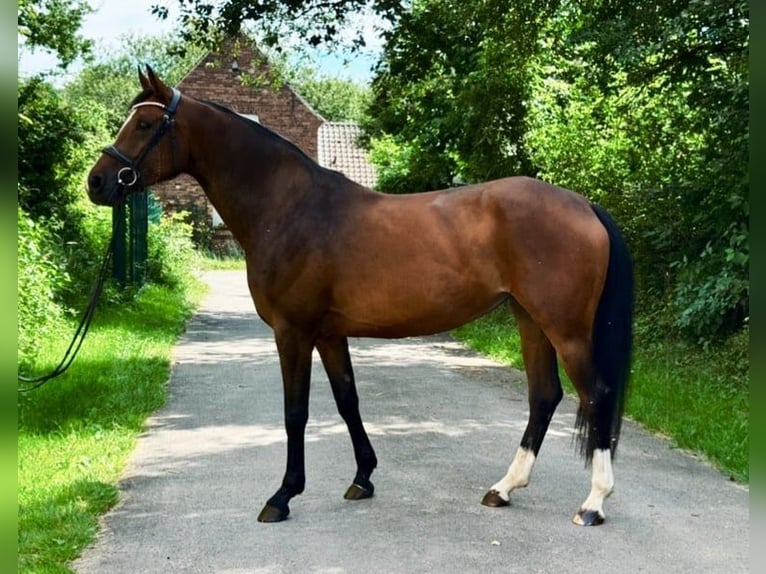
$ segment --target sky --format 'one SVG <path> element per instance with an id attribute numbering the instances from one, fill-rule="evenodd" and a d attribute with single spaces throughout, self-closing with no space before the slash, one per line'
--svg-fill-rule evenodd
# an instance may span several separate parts
<path id="1" fill-rule="evenodd" d="M 81 35 L 93 41 L 96 46 L 95 54 L 101 49 L 120 47 L 120 38 L 130 34 L 152 36 L 160 36 L 173 30 L 178 13 L 176 0 L 88 0 L 95 11 L 84 17 L 80 31 Z M 354 56 L 348 64 L 344 63 L 343 57 L 326 54 L 318 54 L 316 60 L 319 71 L 326 75 L 349 78 L 366 83 L 371 77 L 371 69 L 380 46 L 373 45 L 367 54 Z M 41 50 L 30 52 L 20 45 L 19 49 L 18 66 L 19 76 L 28 77 L 37 73 L 55 68 L 56 58 Z M 169 8 L 169 17 L 163 21 L 151 14 L 151 5 L 162 4 Z M 77 73 L 78 65 L 74 64 L 69 74 Z M 370 22 L 362 20 L 360 24 L 372 26 Z M 64 83 L 68 77 L 64 76 L 59 80 Z"/>

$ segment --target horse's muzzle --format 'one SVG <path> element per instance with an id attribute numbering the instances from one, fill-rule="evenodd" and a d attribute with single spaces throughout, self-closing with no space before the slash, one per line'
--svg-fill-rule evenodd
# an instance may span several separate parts
<path id="1" fill-rule="evenodd" d="M 112 206 L 117 205 L 120 200 L 120 191 L 116 181 L 110 181 L 102 175 L 93 171 L 88 175 L 87 182 L 87 190 L 89 198 L 95 205 Z"/>

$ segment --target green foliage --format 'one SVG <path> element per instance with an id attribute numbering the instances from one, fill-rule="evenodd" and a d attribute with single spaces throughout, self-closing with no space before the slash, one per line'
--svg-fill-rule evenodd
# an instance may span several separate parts
<path id="1" fill-rule="evenodd" d="M 198 257 L 192 242 L 193 226 L 185 221 L 188 216 L 186 213 L 162 214 L 159 223 L 149 223 L 148 242 L 147 281 L 177 289 L 191 281 L 198 262 Z"/>
<path id="2" fill-rule="evenodd" d="M 358 122 L 363 118 L 369 102 L 369 89 L 352 80 L 331 77 L 318 74 L 315 69 L 299 65 L 294 65 L 288 74 L 287 80 L 294 89 L 327 121 L 351 121 Z"/>
<path id="3" fill-rule="evenodd" d="M 63 95 L 67 101 L 74 105 L 91 110 L 96 109 L 105 116 L 108 133 L 113 135 L 120 128 L 136 91 L 125 87 L 136 85 L 138 69 L 148 63 L 170 85 L 174 85 L 182 79 L 204 54 L 203 48 L 195 45 L 187 46 L 183 56 L 176 55 L 179 50 L 178 41 L 170 34 L 157 37 L 150 37 L 138 35 L 126 35 L 117 49 L 105 51 L 93 62 L 83 67 L 76 77 L 63 88 Z"/>
<path id="4" fill-rule="evenodd" d="M 50 255 L 68 270 L 70 280 L 56 290 L 57 301 L 66 306 L 78 306 L 82 298 L 87 297 L 92 281 L 93 270 L 97 268 L 105 250 L 110 232 L 109 227 L 102 224 L 85 196 L 83 184 L 87 170 L 97 155 L 98 146 L 106 139 L 106 119 L 101 108 L 68 101 L 48 83 L 36 78 L 19 84 L 19 110 L 24 118 L 19 122 L 18 139 L 18 166 L 19 184 L 18 203 L 28 217 L 38 225 L 47 227 L 55 250 Z"/>
<path id="5" fill-rule="evenodd" d="M 417 142 L 403 141 L 403 137 L 385 134 L 369 141 L 369 148 L 370 160 L 376 167 L 378 172 L 376 187 L 378 191 L 389 193 L 406 193 L 444 188 L 452 184 L 452 180 L 447 179 L 448 175 L 454 170 L 454 163 L 447 155 L 436 159 L 442 160 L 420 163 L 421 157 L 418 151 Z"/>
<path id="6" fill-rule="evenodd" d="M 203 205 L 191 204 L 186 208 L 186 221 L 191 227 L 191 240 L 196 249 L 202 252 L 208 252 L 213 250 L 213 241 L 214 231 L 212 222 L 207 208 Z M 159 218 L 155 222 L 160 223 Z"/>
<path id="7" fill-rule="evenodd" d="M 373 158 L 382 174 L 380 190 L 399 192 L 446 187 L 456 180 L 471 182 L 518 174 L 535 175 L 588 196 L 611 210 L 628 238 L 634 258 L 640 310 L 652 314 L 670 332 L 708 346 L 741 329 L 749 317 L 749 178 L 748 174 L 749 140 L 748 6 L 743 0 L 697 0 L 693 2 L 551 2 L 513 3 L 488 1 L 418 0 L 388 33 L 383 58 L 373 81 L 373 100 L 366 128 Z"/>
<path id="8" fill-rule="evenodd" d="M 52 86 L 38 78 L 19 83 L 18 96 L 18 111 L 23 118 L 18 124 L 18 158 L 19 204 L 33 219 L 44 218 L 70 223 L 73 216 L 72 207 L 83 190 L 74 185 L 74 175 L 80 173 L 84 167 L 82 154 L 78 152 L 87 139 L 86 121 L 71 107 L 66 105 Z"/>
<path id="9" fill-rule="evenodd" d="M 676 317 L 675 326 L 692 339 L 705 347 L 710 346 L 715 336 L 737 332 L 748 319 L 748 300 L 749 290 L 747 262 L 749 258 L 747 244 L 732 248 L 723 253 L 715 253 L 712 243 L 708 244 L 694 264 L 685 259 L 676 265 L 677 279 L 672 306 Z"/>
<path id="10" fill-rule="evenodd" d="M 264 1 L 238 0 L 178 0 L 179 20 L 184 25 L 178 35 L 186 42 L 206 42 L 211 46 L 222 37 L 234 35 L 242 31 L 244 27 L 256 29 L 261 45 L 281 51 L 282 47 L 299 39 L 304 48 L 322 45 L 332 48 L 346 46 L 354 50 L 365 47 L 364 26 L 354 26 L 355 16 L 371 12 L 383 20 L 393 22 L 410 4 L 402 0 L 275 0 Z M 169 11 L 167 7 L 159 5 L 153 7 L 153 12 L 161 18 L 167 18 Z"/>
<path id="11" fill-rule="evenodd" d="M 670 315 L 663 323 L 705 346 L 742 328 L 748 314 L 748 138 L 747 5 L 736 0 L 724 3 L 716 2 L 672 3 L 586 4 L 578 10 L 565 4 L 549 23 L 544 48 L 537 56 L 538 71 L 531 104 L 527 140 L 532 158 L 544 178 L 582 192 L 613 211 L 628 237 L 635 259 L 641 307 Z"/>
<path id="12" fill-rule="evenodd" d="M 110 64 L 95 64 L 84 69 L 78 80 L 62 91 L 37 77 L 19 84 L 19 162 L 19 189 L 20 225 L 19 290 L 23 316 L 19 324 L 19 360 L 25 364 L 31 362 L 49 324 L 40 318 L 44 315 L 54 322 L 60 316 L 53 309 L 81 309 L 86 303 L 111 236 L 111 210 L 91 205 L 82 187 L 86 174 L 103 145 L 114 131 L 117 118 L 110 97 L 118 92 L 121 98 L 130 97 L 124 89 L 117 90 L 112 82 L 120 71 L 124 72 L 123 85 L 134 82 L 135 67 L 128 65 L 129 57 L 125 56 Z M 191 263 L 190 250 L 183 242 L 188 230 L 183 224 L 176 231 L 168 221 L 154 224 L 161 238 L 150 254 L 149 279 L 177 286 L 187 279 L 191 271 L 182 267 Z M 129 41 L 144 48 L 138 56 L 154 53 L 161 54 L 153 64 L 160 62 L 180 77 L 180 68 L 164 55 L 161 42 L 148 40 L 145 44 L 136 39 Z M 114 285 L 108 285 L 101 307 L 112 303 L 123 304 L 133 295 L 118 292 Z"/>
<path id="13" fill-rule="evenodd" d="M 69 282 L 69 276 L 62 262 L 56 240 L 47 226 L 33 222 L 19 206 L 17 211 L 18 231 L 18 254 L 17 258 L 18 288 L 18 339 L 17 348 L 19 365 L 24 370 L 35 362 L 40 349 L 40 342 L 55 336 L 61 332 L 61 325 L 65 318 L 65 312 L 60 303 L 59 295 L 61 291 Z"/>
<path id="14" fill-rule="evenodd" d="M 34 362 L 41 342 L 52 334 L 52 325 L 60 323 L 65 310 L 82 306 L 90 291 L 96 271 L 104 254 L 110 231 L 108 226 L 99 225 L 93 209 L 87 203 L 83 189 L 84 173 L 95 156 L 96 142 L 104 133 L 104 117 L 95 108 L 85 113 L 63 99 L 58 91 L 39 77 L 19 83 L 18 99 L 20 118 L 18 133 L 19 283 L 19 362 L 24 369 Z"/>
<path id="15" fill-rule="evenodd" d="M 401 189 L 401 184 L 407 181 L 407 176 L 409 172 L 410 151 L 406 144 L 399 144 L 393 136 L 388 135 L 370 140 L 368 145 L 370 161 L 377 167 L 377 177 L 376 190 L 388 193 L 405 193 L 411 190 L 406 187 Z"/>
<path id="16" fill-rule="evenodd" d="M 434 174 L 428 183 L 431 189 L 451 184 L 455 178 L 470 182 L 517 174 L 533 175 L 534 171 L 525 149 L 526 109 L 531 80 L 529 63 L 536 52 L 538 35 L 546 15 L 556 3 L 542 0 L 511 4 L 501 1 L 424 0 L 413 3 L 412 10 L 402 15 L 396 27 L 390 33 L 372 85 L 373 98 L 366 130 L 373 138 L 389 133 L 402 142 L 409 142 L 412 172 L 424 170 Z M 421 191 L 422 187 L 404 184 L 413 191 Z"/>
<path id="17" fill-rule="evenodd" d="M 24 38 L 26 47 L 47 49 L 55 53 L 62 67 L 66 68 L 79 56 L 88 56 L 93 44 L 78 33 L 83 17 L 93 11 L 89 3 L 85 0 L 18 0 L 18 34 Z"/>
<path id="18" fill-rule="evenodd" d="M 83 204 L 80 208 L 82 216 L 76 237 L 65 242 L 62 246 L 61 253 L 72 280 L 62 291 L 62 299 L 69 307 L 80 310 L 84 308 L 89 298 L 112 235 L 111 210 Z M 113 286 L 107 285 L 107 289 Z"/>
<path id="19" fill-rule="evenodd" d="M 189 237 L 189 225 L 156 214 L 150 229 L 149 283 L 137 291 L 108 285 L 86 340 L 70 370 L 33 394 L 20 394 L 17 413 L 19 425 L 19 533 L 18 566 L 21 572 L 68 572 L 68 564 L 92 540 L 98 528 L 98 517 L 118 500 L 115 484 L 148 414 L 163 404 L 171 348 L 191 312 L 188 290 L 193 289 L 192 264 L 195 258 Z M 87 171 L 115 129 L 108 88 L 91 76 L 80 91 L 73 88 L 64 94 L 39 78 L 19 83 L 18 300 L 18 354 L 20 371 L 32 375 L 50 371 L 59 361 L 76 327 L 69 308 L 82 309 L 111 237 L 111 210 L 90 205 L 82 187 Z"/>

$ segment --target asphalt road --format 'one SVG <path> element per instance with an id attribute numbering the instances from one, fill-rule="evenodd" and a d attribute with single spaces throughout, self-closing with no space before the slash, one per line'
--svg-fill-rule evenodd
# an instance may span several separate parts
<path id="1" fill-rule="evenodd" d="M 484 492 L 503 475 L 521 438 L 527 415 L 524 375 L 477 356 L 446 336 L 390 341 L 366 339 L 351 342 L 363 416 L 380 463 L 373 477 L 375 497 L 362 501 L 346 501 L 342 497 L 355 472 L 350 440 L 335 408 L 326 378 L 316 355 L 306 450 L 307 484 L 304 494 L 292 500 L 290 519 L 278 524 L 259 524 L 254 518 L 281 482 L 285 459 L 281 387 L 277 355 L 269 329 L 256 317 L 242 271 L 205 274 L 213 289 L 177 346 L 167 405 L 150 419 L 121 483 L 121 501 L 104 519 L 98 540 L 73 566 L 78 573 L 324 573 L 515 573 L 602 572 L 749 573 L 749 492 L 706 464 L 626 421 L 615 466 L 616 492 L 604 503 L 608 521 L 600 527 L 576 527 L 569 520 L 588 494 L 591 474 L 574 452 L 572 433 L 576 404 L 565 398 L 554 417 L 528 488 L 513 493 L 510 507 L 494 509 L 479 505 Z"/>

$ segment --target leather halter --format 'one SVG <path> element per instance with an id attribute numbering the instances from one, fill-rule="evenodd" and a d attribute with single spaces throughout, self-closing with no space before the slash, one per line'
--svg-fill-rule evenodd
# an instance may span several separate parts
<path id="1" fill-rule="evenodd" d="M 170 103 L 166 106 L 157 102 L 140 102 L 132 107 L 132 112 L 140 107 L 150 105 L 161 107 L 165 110 L 161 123 L 155 131 L 146 146 L 136 158 L 132 159 L 112 145 L 103 148 L 102 152 L 116 159 L 124 165 L 117 173 L 118 183 L 130 193 L 141 178 L 140 169 L 141 164 L 152 149 L 157 145 L 164 134 L 171 130 L 175 122 L 175 116 L 182 94 L 176 89 L 172 87 L 172 97 Z"/>

